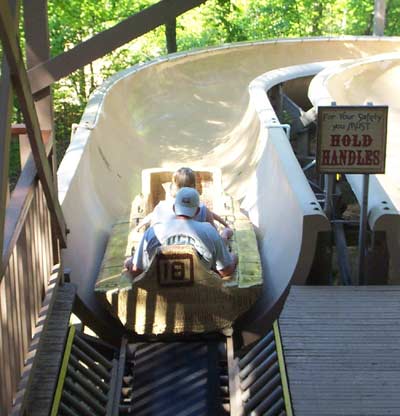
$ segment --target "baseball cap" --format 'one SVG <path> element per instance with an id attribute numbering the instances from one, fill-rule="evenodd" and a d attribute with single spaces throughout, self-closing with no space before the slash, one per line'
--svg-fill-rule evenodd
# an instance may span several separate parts
<path id="1" fill-rule="evenodd" d="M 189 217 L 194 217 L 199 206 L 200 202 L 199 195 L 195 188 L 183 187 L 177 192 L 175 200 L 175 215 L 183 215 Z"/>

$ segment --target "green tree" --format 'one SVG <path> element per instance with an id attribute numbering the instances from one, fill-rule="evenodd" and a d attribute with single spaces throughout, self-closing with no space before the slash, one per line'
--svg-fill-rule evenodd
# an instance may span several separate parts
<path id="1" fill-rule="evenodd" d="M 350 35 L 363 35 L 372 33 L 374 0 L 210 0 L 196 8 L 173 20 L 166 27 L 160 27 L 121 47 L 57 83 L 54 87 L 57 135 L 63 141 L 69 141 L 70 123 L 79 121 L 80 115 L 92 91 L 108 77 L 119 70 L 170 52 L 239 41 L 291 37 Z M 129 16 L 158 1 L 153 0 L 49 0 L 49 24 L 52 56 L 58 55 L 103 30 L 108 29 Z M 399 30 L 400 0 L 387 0 L 387 20 L 386 35 L 397 35 Z"/>

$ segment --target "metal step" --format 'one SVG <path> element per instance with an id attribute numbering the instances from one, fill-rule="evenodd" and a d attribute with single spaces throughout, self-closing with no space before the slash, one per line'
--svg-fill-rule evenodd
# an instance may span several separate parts
<path id="1" fill-rule="evenodd" d="M 228 350 L 230 377 L 230 381 L 232 416 L 250 416 L 267 415 L 271 416 L 292 415 L 288 388 L 278 327 L 275 322 L 273 329 L 268 333 L 241 358 L 233 358 L 233 352 L 230 351 L 230 344 L 228 341 Z"/>
<path id="2" fill-rule="evenodd" d="M 127 343 L 123 339 L 121 350 L 117 360 L 118 352 L 113 347 L 109 347 L 109 358 L 97 351 L 89 342 L 90 337 L 84 336 L 71 325 L 65 348 L 63 359 L 52 409 L 51 416 L 60 415 L 84 415 L 115 416 L 119 413 L 118 404 L 119 392 L 124 364 L 124 356 L 123 348 Z"/>

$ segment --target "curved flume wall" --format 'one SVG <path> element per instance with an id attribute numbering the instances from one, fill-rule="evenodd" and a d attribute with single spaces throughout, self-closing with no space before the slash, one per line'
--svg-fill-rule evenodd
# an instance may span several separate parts
<path id="1" fill-rule="evenodd" d="M 370 103 L 377 105 L 387 105 L 389 109 L 388 116 L 386 156 L 386 165 L 385 174 L 370 175 L 368 206 L 368 219 L 371 230 L 385 232 L 390 259 L 389 282 L 398 284 L 400 280 L 400 259 L 398 255 L 400 248 L 400 175 L 398 158 L 400 154 L 399 130 L 400 126 L 400 100 L 398 94 L 400 87 L 400 55 L 397 51 L 361 59 L 354 60 L 333 66 L 323 71 L 312 80 L 309 91 L 309 97 L 315 107 L 319 105 L 329 105 L 333 100 L 338 105 L 366 105 Z M 345 175 L 359 202 L 362 202 L 362 175 L 353 175 Z"/>
<path id="2" fill-rule="evenodd" d="M 93 292 L 93 286 L 112 224 L 126 209 L 135 194 L 140 193 L 140 176 L 142 169 L 154 167 L 177 167 L 183 165 L 198 167 L 216 166 L 222 169 L 224 190 L 242 200 L 257 230 L 266 286 L 263 301 L 258 306 L 258 315 L 273 317 L 291 282 L 302 282 L 307 276 L 315 247 L 316 234 L 326 229 L 327 224 L 305 179 L 281 128 L 265 126 L 256 110 L 258 103 L 249 97 L 248 87 L 252 80 L 263 73 L 285 67 L 339 59 L 359 58 L 400 49 L 400 40 L 392 38 L 323 38 L 319 39 L 297 39 L 230 45 L 218 48 L 174 55 L 118 73 L 97 90 L 90 100 L 59 169 L 59 196 L 70 232 L 68 239 L 68 247 L 63 256 L 65 266 L 71 268 L 71 280 L 77 284 L 80 297 L 88 307 L 100 314 Z M 262 331 L 255 320 L 252 326 L 243 321 L 247 336 Z M 271 121 L 275 117 L 270 108 Z"/>

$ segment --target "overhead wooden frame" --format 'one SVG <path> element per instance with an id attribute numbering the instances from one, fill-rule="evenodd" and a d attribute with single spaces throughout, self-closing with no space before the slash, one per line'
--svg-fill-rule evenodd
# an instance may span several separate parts
<path id="1" fill-rule="evenodd" d="M 95 60 L 109 53 L 128 42 L 148 32 L 193 8 L 201 4 L 206 2 L 206 0 L 161 0 L 161 1 L 131 16 L 113 27 L 94 36 L 88 40 L 61 54 L 40 64 L 28 71 L 29 80 L 31 85 L 32 93 L 36 94 L 56 81 L 68 75 L 74 71 Z"/>
<path id="2" fill-rule="evenodd" d="M 53 216 L 57 234 L 60 240 L 60 245 L 66 248 L 66 227 L 64 219 L 52 179 L 51 169 L 48 162 L 44 146 L 42 141 L 40 128 L 28 79 L 21 53 L 17 40 L 16 30 L 14 29 L 11 11 L 7 0 L 0 0 L 0 35 L 10 71 L 10 75 L 14 89 L 18 98 L 25 122 L 29 139 L 39 178 L 42 184 L 49 210 Z"/>

